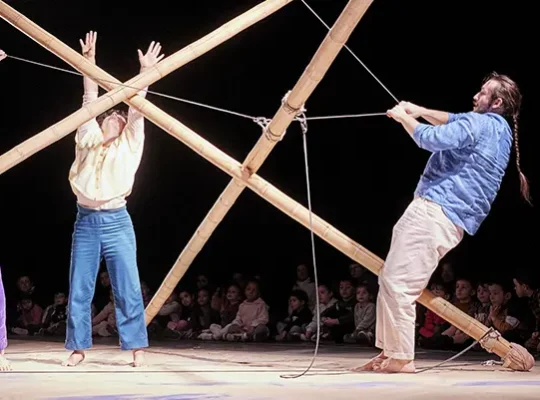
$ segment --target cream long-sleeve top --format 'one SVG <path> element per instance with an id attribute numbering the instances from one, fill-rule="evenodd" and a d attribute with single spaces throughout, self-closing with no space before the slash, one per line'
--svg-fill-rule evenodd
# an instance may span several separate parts
<path id="1" fill-rule="evenodd" d="M 110 145 L 104 145 L 103 133 L 95 117 L 78 128 L 75 138 L 76 146 L 75 158 L 69 173 L 70 184 L 79 204 L 84 207 L 99 210 L 120 208 L 126 204 L 126 199 L 131 193 L 137 171 L 141 161 L 144 145 L 144 116 L 133 107 L 129 107 L 127 123 L 121 134 Z M 86 92 L 83 96 L 83 106 L 97 99 L 99 92 Z M 146 92 L 146 88 L 138 94 L 144 96 Z"/>

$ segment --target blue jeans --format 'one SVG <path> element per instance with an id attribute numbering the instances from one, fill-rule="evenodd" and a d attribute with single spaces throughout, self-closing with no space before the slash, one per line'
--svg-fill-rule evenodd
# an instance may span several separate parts
<path id="1" fill-rule="evenodd" d="M 74 228 L 71 257 L 70 276 L 70 288 L 65 348 L 69 350 L 83 350 L 92 347 L 91 303 L 93 299 L 101 257 L 105 259 L 111 282 L 114 298 L 117 326 L 122 351 L 148 347 L 148 339 L 145 321 L 144 308 L 136 258 L 136 241 L 132 221 L 125 207 L 113 210 L 91 210 L 78 205 L 78 212 Z"/>
<path id="2" fill-rule="evenodd" d="M 6 318 L 6 302 L 5 293 L 2 281 L 1 268 L 0 269 L 0 351 L 4 350 L 7 346 Z"/>

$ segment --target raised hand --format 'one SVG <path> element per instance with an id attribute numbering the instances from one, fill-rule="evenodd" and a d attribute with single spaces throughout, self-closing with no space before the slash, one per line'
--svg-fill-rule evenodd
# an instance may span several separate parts
<path id="1" fill-rule="evenodd" d="M 489 317 L 492 321 L 497 318 L 501 308 L 500 306 L 495 306 L 491 305 L 490 308 L 489 313 Z"/>
<path id="2" fill-rule="evenodd" d="M 139 60 L 141 65 L 141 69 L 145 69 L 150 68 L 156 65 L 164 56 L 164 54 L 160 54 L 161 50 L 161 46 L 159 42 L 156 43 L 152 41 L 145 55 L 139 48 L 138 52 Z"/>
<path id="3" fill-rule="evenodd" d="M 1 61 L 7 57 L 7 55 L 4 51 L 0 49 L 0 61 Z"/>
<path id="4" fill-rule="evenodd" d="M 423 112 L 424 108 L 409 102 L 403 101 L 402 100 L 399 104 L 405 111 L 415 119 L 421 117 Z"/>
<path id="5" fill-rule="evenodd" d="M 94 58 L 96 53 L 97 32 L 91 31 L 86 34 L 85 42 L 81 38 L 80 41 L 83 56 L 87 58 Z"/>

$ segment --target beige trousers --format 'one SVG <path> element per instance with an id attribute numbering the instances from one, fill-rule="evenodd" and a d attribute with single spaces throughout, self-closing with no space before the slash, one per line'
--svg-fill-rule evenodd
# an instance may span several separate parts
<path id="1" fill-rule="evenodd" d="M 379 291 L 377 301 L 376 334 L 376 346 L 384 351 L 387 357 L 410 360 L 414 359 L 415 339 L 416 301 L 427 285 L 441 258 L 463 239 L 463 231 L 448 219 L 439 205 L 423 198 L 415 197 L 393 229 L 391 245 L 388 255 L 379 274 Z"/>

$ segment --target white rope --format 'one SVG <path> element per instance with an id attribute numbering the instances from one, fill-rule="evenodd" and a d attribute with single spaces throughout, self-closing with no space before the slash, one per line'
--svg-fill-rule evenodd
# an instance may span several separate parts
<path id="1" fill-rule="evenodd" d="M 398 104 L 399 102 L 396 96 L 393 95 L 389 90 L 375 75 L 360 59 L 346 44 L 344 46 L 351 54 L 366 70 L 383 88 Z M 330 32 L 331 29 L 317 13 L 309 6 L 305 0 L 302 0 L 302 2 L 314 15 Z"/>
<path id="2" fill-rule="evenodd" d="M 326 120 L 330 119 L 351 118 L 367 117 L 374 116 L 384 116 L 388 115 L 384 112 L 385 113 L 369 113 L 357 114 L 341 115 L 321 116 L 311 117 L 307 117 L 306 120 Z"/>
<path id="3" fill-rule="evenodd" d="M 302 128 L 303 144 L 305 167 L 307 192 L 307 196 L 309 216 L 309 227 L 311 235 L 311 242 L 312 258 L 314 273 L 315 293 L 316 297 L 315 299 L 316 305 L 315 309 L 317 330 L 316 331 L 316 340 L 315 349 L 309 366 L 301 373 L 297 375 L 281 375 L 280 378 L 293 379 L 298 378 L 306 374 L 312 367 L 317 357 L 320 343 L 320 308 L 318 288 L 319 287 L 318 278 L 318 272 L 316 259 L 315 242 L 315 236 L 313 228 L 313 215 L 311 197 L 311 192 L 309 168 L 308 158 L 307 137 L 307 133 L 308 129 L 307 124 L 307 119 L 305 114 L 307 110 L 302 106 L 297 115 L 296 119 L 299 120 Z"/>
<path id="4" fill-rule="evenodd" d="M 257 117 L 218 107 L 199 102 L 194 101 L 154 91 L 147 90 L 148 93 L 165 98 L 193 105 L 232 115 L 251 120 L 264 129 L 267 127 L 271 120 L 265 117 Z M 294 120 L 301 123 L 310 120 L 323 120 L 349 118 L 356 118 L 387 115 L 384 113 L 365 113 L 363 114 L 356 114 L 328 116 L 318 116 L 306 118 L 302 120 L 297 116 Z M 44 67 L 79 76 L 84 77 L 84 75 L 78 72 L 50 65 L 10 55 L 7 55 L 8 58 Z M 144 89 L 113 81 L 91 77 L 90 78 L 97 81 L 112 83 L 124 87 L 139 90 Z"/>
<path id="5" fill-rule="evenodd" d="M 229 110 L 223 108 L 217 107 L 202 103 L 193 101 L 170 95 L 164 94 L 159 92 L 153 91 L 148 90 L 147 92 L 158 96 L 206 108 L 225 113 L 248 119 L 255 121 L 256 117 Z M 33 64 L 52 69 L 68 73 L 75 75 L 84 77 L 84 75 L 78 72 L 73 71 L 66 69 L 53 66 L 47 64 L 41 63 L 10 55 L 8 55 L 8 59 L 9 58 Z M 109 80 L 90 77 L 93 80 L 110 83 L 124 87 L 134 89 L 140 90 L 144 89 Z"/>
<path id="6" fill-rule="evenodd" d="M 433 366 L 422 369 L 415 371 L 415 374 L 423 373 L 424 372 L 433 369 L 438 368 L 444 364 L 445 364 L 459 357 L 467 352 L 479 343 L 482 345 L 482 344 L 485 340 L 487 338 L 495 331 L 493 327 L 492 327 L 488 329 L 488 330 L 485 334 L 466 348 L 461 351 L 453 356 Z"/>

